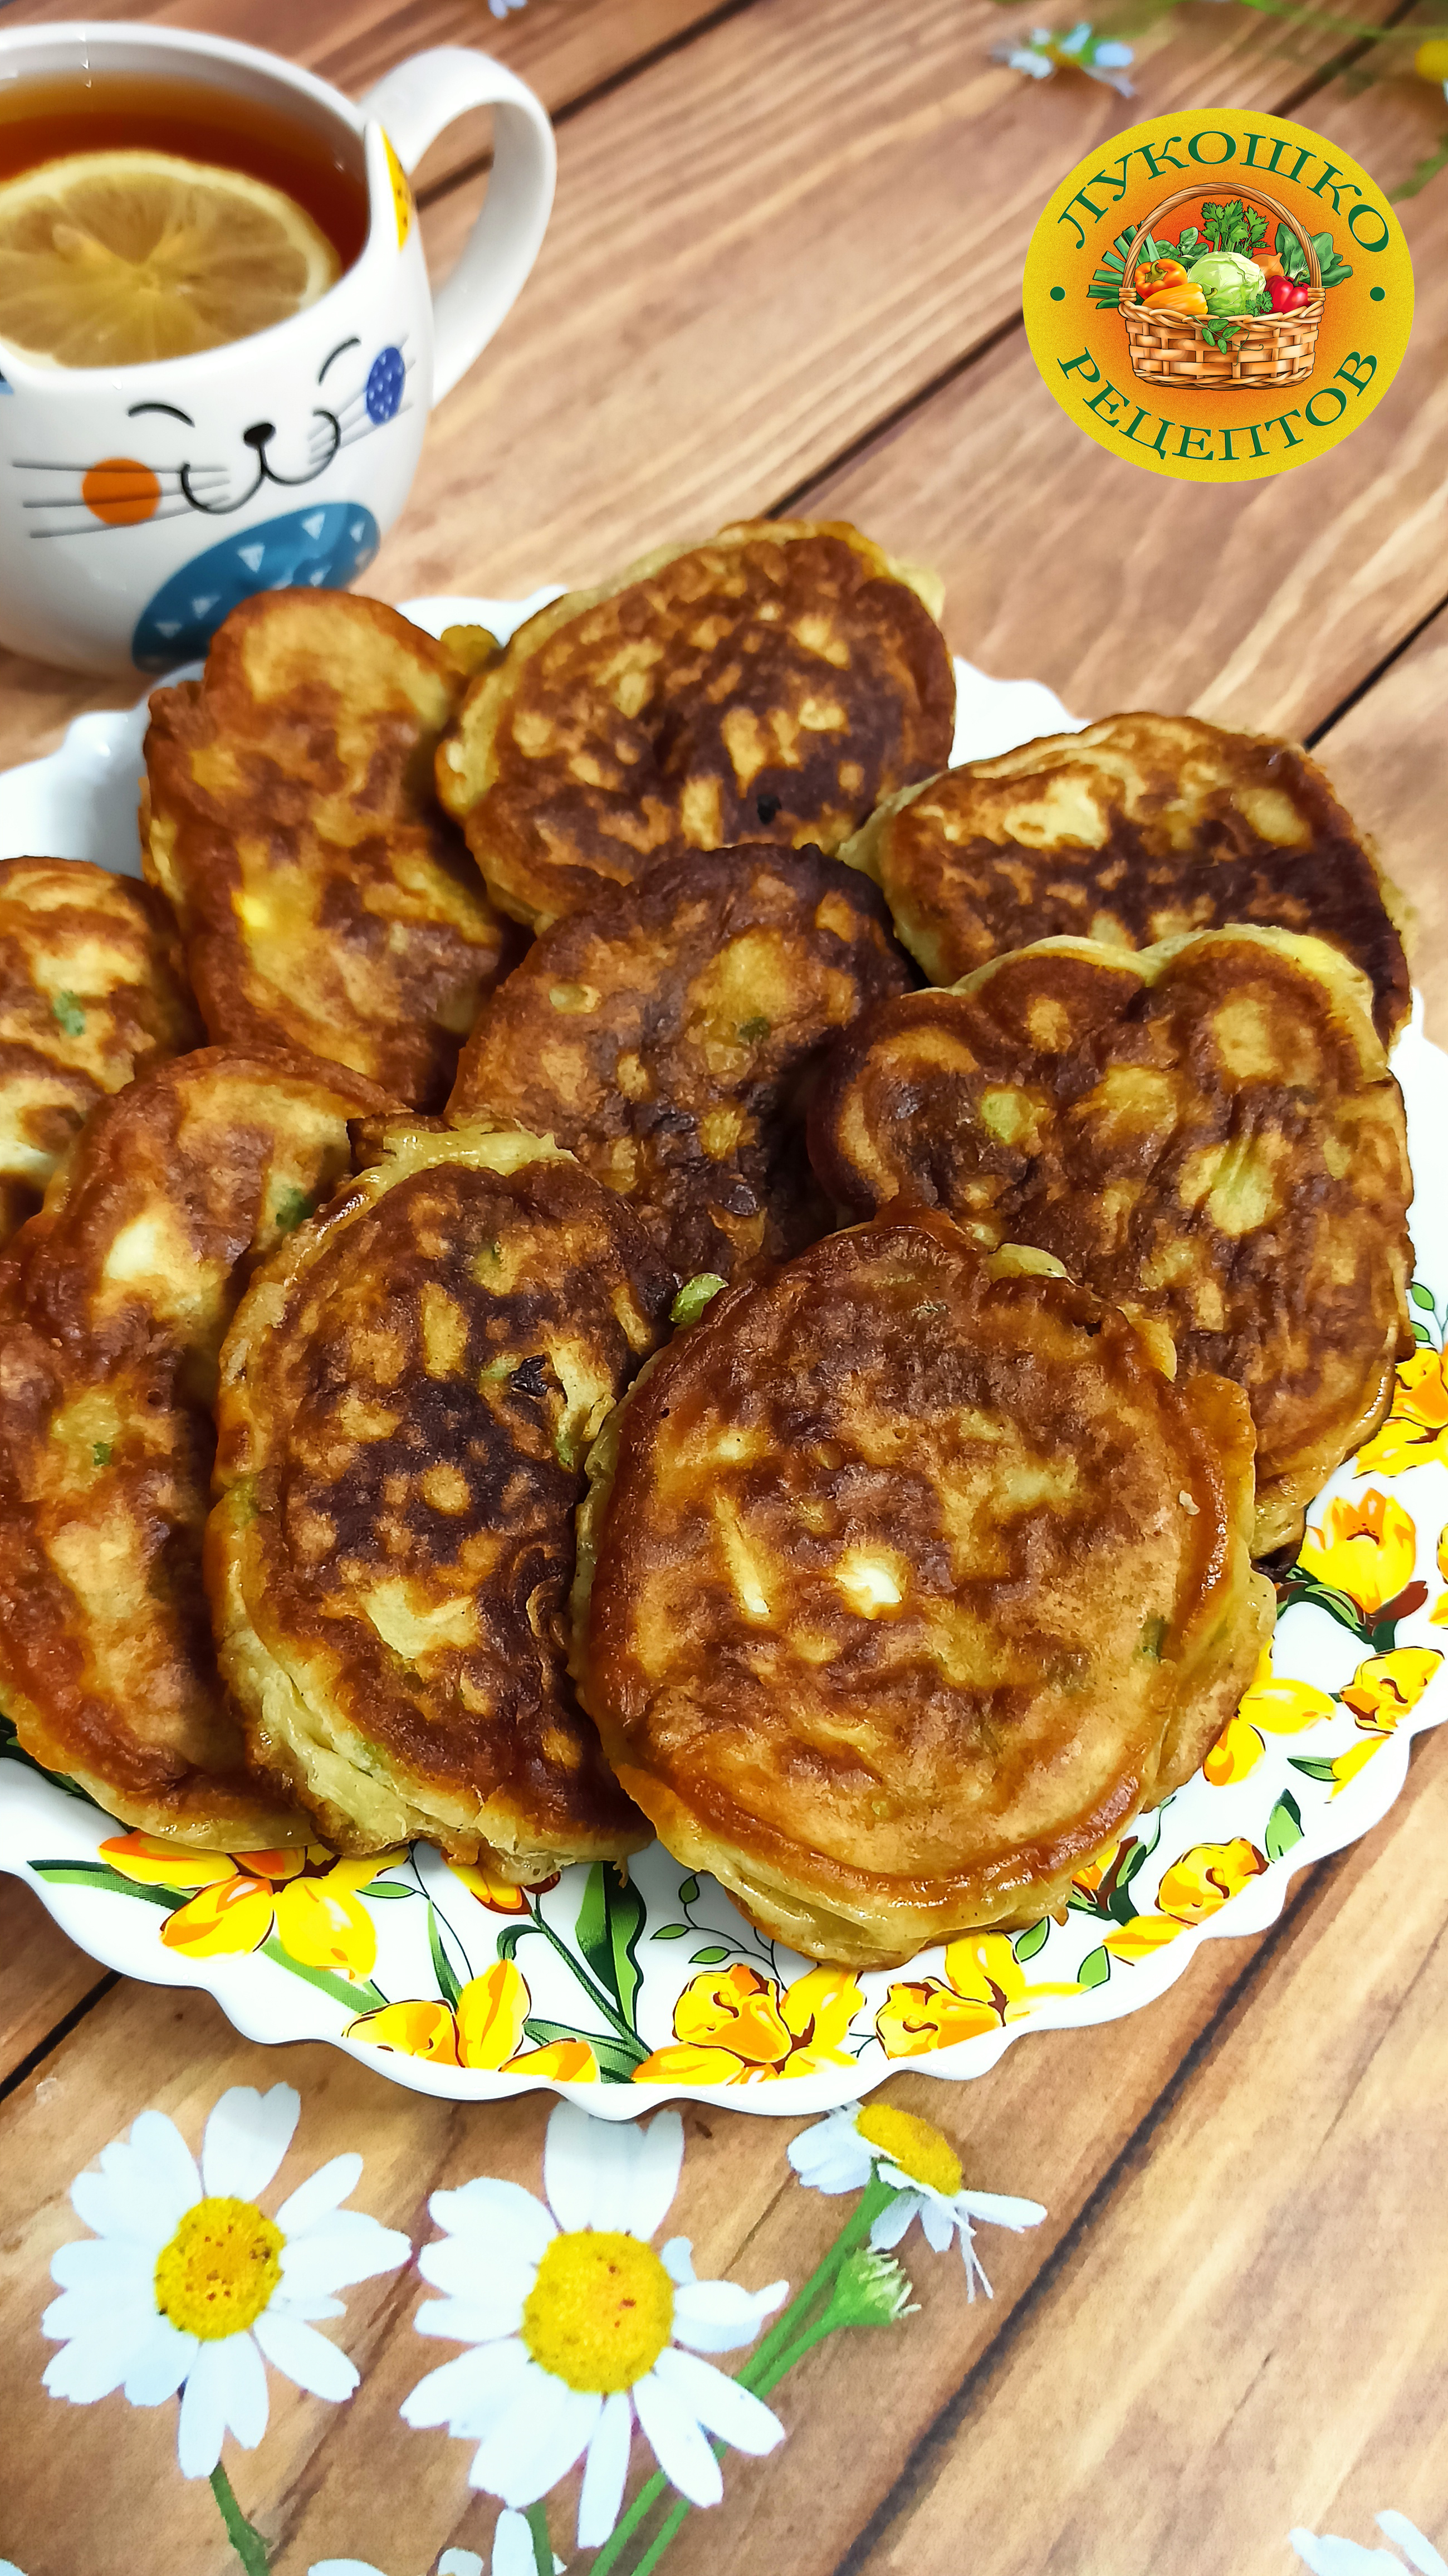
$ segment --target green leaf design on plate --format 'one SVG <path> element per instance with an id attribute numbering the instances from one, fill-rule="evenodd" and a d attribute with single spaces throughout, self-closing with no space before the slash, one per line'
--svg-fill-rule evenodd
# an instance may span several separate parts
<path id="1" fill-rule="evenodd" d="M 434 1905 L 429 1897 L 427 1904 L 427 1916 L 429 1947 L 434 1971 L 442 1999 L 455 2011 L 462 1989 L 446 1955 L 441 1934 L 441 1929 Z"/>
<path id="2" fill-rule="evenodd" d="M 691 1927 L 685 1923 L 681 1922 L 659 1927 L 651 1936 L 655 1940 L 670 1941 L 687 1936 Z"/>
<path id="3" fill-rule="evenodd" d="M 1436 1312 L 1434 1299 L 1430 1290 L 1416 1279 L 1410 1283 L 1408 1293 L 1413 1303 L 1426 1312 L 1431 1313 Z"/>
<path id="4" fill-rule="evenodd" d="M 709 1945 L 691 1954 L 691 1964 L 711 1966 L 723 1963 L 729 1956 L 728 1948 L 717 1945 Z"/>
<path id="5" fill-rule="evenodd" d="M 1023 1963 L 1036 1956 L 1043 1947 L 1049 1935 L 1050 1926 L 1049 1917 L 1044 1917 L 1036 1923 L 1028 1927 L 1016 1936 L 1013 1943 L 1013 1953 L 1017 1963 Z"/>
<path id="6" fill-rule="evenodd" d="M 1413 1319 L 1412 1324 L 1412 1329 L 1415 1340 L 1418 1344 L 1432 1346 L 1432 1334 L 1419 1320 Z"/>
<path id="7" fill-rule="evenodd" d="M 1306 1776 L 1323 1783 L 1333 1782 L 1335 1776 L 1333 1762 L 1326 1758 L 1289 1757 L 1290 1766 Z"/>
<path id="8" fill-rule="evenodd" d="M 371 1883 L 362 1893 L 367 1901 L 379 1900 L 388 1901 L 404 1900 L 413 1896 L 417 1891 L 407 1885 L 379 1880 Z"/>
<path id="9" fill-rule="evenodd" d="M 1285 1792 L 1278 1800 L 1269 1817 L 1264 1838 L 1264 1847 L 1268 1860 L 1275 1862 L 1304 1837 L 1300 1809 L 1290 1792 Z"/>
<path id="10" fill-rule="evenodd" d="M 700 1888 L 698 1878 L 690 1876 L 680 1883 L 678 1890 L 678 1903 L 686 1909 L 698 1899 Z"/>
<path id="11" fill-rule="evenodd" d="M 1077 1986 L 1085 1990 L 1091 1990 L 1107 1982 L 1110 1974 L 1110 1959 L 1104 1947 L 1099 1947 L 1087 1955 L 1077 1972 Z"/>
<path id="12" fill-rule="evenodd" d="M 593 2049 L 605 2082 L 629 2082 L 637 2066 L 643 2062 L 648 2052 L 641 2042 L 627 2040 L 618 2035 L 596 2033 L 557 2023 L 540 2016 L 529 2016 L 524 2025 L 526 2035 L 541 2047 L 560 2040 L 585 2040 Z"/>
<path id="13" fill-rule="evenodd" d="M 601 1985 L 612 1997 L 630 2031 L 633 2027 L 633 2007 L 642 1975 L 637 1958 L 637 1944 L 646 1924 L 646 1906 L 636 1887 L 613 1864 L 595 1863 L 590 1870 L 574 1933 L 578 1948 Z"/>
<path id="14" fill-rule="evenodd" d="M 189 1901 L 193 1891 L 180 1891 L 140 1883 L 113 1870 L 106 1863 L 75 1860 L 52 1860 L 31 1863 L 32 1872 L 49 1883 L 88 1886 L 103 1892 L 114 1892 L 155 1905 L 170 1914 Z"/>

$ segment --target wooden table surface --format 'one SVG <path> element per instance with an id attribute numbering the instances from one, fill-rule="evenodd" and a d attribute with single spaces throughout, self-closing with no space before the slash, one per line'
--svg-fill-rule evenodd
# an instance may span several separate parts
<path id="1" fill-rule="evenodd" d="M 1218 490 L 1148 477 L 1082 439 L 1039 384 L 1019 323 L 1019 279 L 1031 222 L 1060 175 L 1113 129 L 1174 106 L 1255 106 L 1297 114 L 1391 184 L 1437 141 L 1443 103 L 1421 83 L 1354 84 L 1352 44 L 1330 30 L 1288 59 L 1241 9 L 1189 5 L 1140 44 L 1135 102 L 1072 75 L 1038 86 L 988 61 L 990 43 L 1030 19 L 981 0 L 537 0 L 500 23 L 476 0 L 102 0 L 92 15 L 201 25 L 278 48 L 354 91 L 427 42 L 480 42 L 534 83 L 558 120 L 560 193 L 538 270 L 493 346 L 433 420 L 412 500 L 369 579 L 386 598 L 592 579 L 657 541 L 771 510 L 844 517 L 944 572 L 951 642 L 993 674 L 1039 676 L 1086 717 L 1141 704 L 1305 737 L 1418 906 L 1429 1033 L 1448 1026 L 1448 173 L 1403 208 L 1420 297 L 1413 344 L 1394 388 L 1360 431 L 1304 472 Z M 945 2125 L 974 2184 L 1043 2200 L 1046 2224 L 984 2245 L 996 2296 L 968 2306 L 958 2265 L 921 2257 L 909 2330 L 838 2337 L 802 2366 L 779 2401 L 790 2438 L 768 2461 L 730 2455 L 724 2506 L 683 2526 L 670 2571 L 756 2567 L 774 2576 L 1287 2576 L 1291 2525 L 1370 2539 L 1385 2504 L 1448 2546 L 1448 2203 L 1441 2186 L 1448 2037 L 1448 1739 L 1428 1735 L 1384 1824 L 1302 1879 L 1270 1934 L 1209 1943 L 1162 2001 L 1110 2027 L 1028 2037 L 982 2082 L 958 2089 L 903 2075 L 885 2097 Z M 177 2474 L 174 2407 L 57 2406 L 40 2389 L 50 2253 L 76 2231 L 70 2179 L 148 2105 L 170 2110 L 191 2141 L 226 2086 L 292 2081 L 304 2101 L 296 2171 L 355 2147 L 366 2157 L 361 2205 L 421 2241 L 429 2191 L 484 2171 L 539 2186 L 545 2099 L 463 2110 L 406 2094 L 322 2046 L 264 2051 L 241 2040 L 209 1999 L 117 1982 L 72 1948 L 14 1881 L 0 1880 L 0 2549 L 29 2576 L 200 2576 L 235 2566 L 208 2489 Z M 393 2576 L 423 2576 L 449 2547 L 489 2554 L 496 2506 L 466 2486 L 466 2448 L 397 2417 L 418 2368 L 414 2271 L 351 2291 L 342 2338 L 364 2374 L 357 2398 L 332 2408 L 272 2380 L 272 2427 L 256 2453 L 227 2452 L 234 2487 L 285 2576 L 349 2555 Z M 790 2176 L 782 2150 L 796 2124 L 690 2109 L 676 2213 L 702 2273 L 801 2280 L 834 2232 L 839 2212 Z M 128 698 L 0 655 L 0 766 L 47 750 L 79 710 Z M 420 174 L 428 252 L 445 269 L 485 186 L 486 130 L 462 124 Z M 575 2479 L 553 2498 L 553 2542 L 572 2564 Z M 71 16 L 69 0 L 10 0 L 0 25 Z M 1321 0 L 1324 16 L 1398 15 L 1376 0 Z"/>

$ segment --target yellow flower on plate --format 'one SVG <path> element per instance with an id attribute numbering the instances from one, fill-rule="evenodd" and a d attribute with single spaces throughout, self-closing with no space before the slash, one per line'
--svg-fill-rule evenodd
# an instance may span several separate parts
<path id="1" fill-rule="evenodd" d="M 1393 1731 L 1401 1718 L 1415 1707 L 1444 1659 L 1440 1650 L 1406 1646 L 1361 1662 L 1350 1684 L 1340 1694 L 1343 1704 L 1352 1710 L 1358 1728 L 1385 1735 Z"/>
<path id="2" fill-rule="evenodd" d="M 480 1863 L 467 1863 L 448 1859 L 446 1865 L 451 1873 L 477 1901 L 491 1911 L 507 1915 L 522 1916 L 529 1912 L 528 1898 L 547 1892 L 559 1883 L 557 1873 L 526 1890 L 497 1876 Z"/>
<path id="3" fill-rule="evenodd" d="M 1212 1786 L 1226 1787 L 1249 1775 L 1264 1755 L 1266 1733 L 1296 1733 L 1332 1716 L 1334 1704 L 1330 1696 L 1310 1685 L 1273 1673 L 1270 1647 L 1261 1653 L 1256 1674 L 1235 1715 L 1229 1718 L 1203 1761 L 1203 1774 Z"/>
<path id="4" fill-rule="evenodd" d="M 1357 1472 L 1395 1474 L 1435 1459 L 1448 1465 L 1448 1383 L 1443 1352 L 1423 1349 L 1398 1366 L 1391 1410 L 1381 1428 L 1357 1455 Z"/>
<path id="5" fill-rule="evenodd" d="M 392 2003 L 355 2018 L 344 2035 L 391 2052 L 465 2068 L 509 2071 L 523 2037 L 532 1999 L 524 1977 L 511 1961 L 499 1960 L 461 1988 L 455 2008 L 440 2000 L 413 1999 Z M 531 2054 L 521 2061 L 531 2067 L 535 2061 Z"/>
<path id="6" fill-rule="evenodd" d="M 1158 1889 L 1155 1911 L 1145 1913 L 1107 1933 L 1103 1946 L 1114 1957 L 1128 1964 L 1137 1964 L 1215 1913 L 1268 1866 L 1266 1855 L 1243 1836 L 1228 1842 L 1198 1844 L 1165 1870 Z"/>
<path id="7" fill-rule="evenodd" d="M 1439 1572 L 1448 1583 L 1448 1525 L 1440 1534 L 1437 1550 L 1437 1564 Z M 1441 1594 L 1430 1615 L 1430 1624 L 1448 1625 L 1448 1592 Z"/>
<path id="8" fill-rule="evenodd" d="M 945 1983 L 933 1979 L 892 1985 L 876 2016 L 876 2034 L 888 2058 L 901 2058 L 945 2049 L 1029 2015 L 1036 1995 L 1074 1991 L 1063 1987 L 1029 1987 L 1007 1934 L 987 1931 L 969 1934 L 947 1945 L 944 1961 Z"/>
<path id="9" fill-rule="evenodd" d="M 1300 1570 L 1317 1582 L 1346 1595 L 1370 1621 L 1405 1588 L 1413 1572 L 1416 1554 L 1416 1534 L 1413 1519 L 1395 1500 L 1372 1488 L 1359 1502 L 1338 1496 L 1328 1504 L 1325 1530 L 1308 1529 L 1299 1558 Z"/>
<path id="10" fill-rule="evenodd" d="M 343 1859 L 321 1845 L 232 1856 L 179 1852 L 139 1832 L 107 1839 L 98 1848 L 113 1869 L 139 1883 L 195 1889 L 190 1901 L 173 1911 L 159 1935 L 164 1945 L 191 1958 L 255 1951 L 274 1935 L 293 1960 L 355 1980 L 368 1979 L 376 1959 L 376 1927 L 357 1894 L 403 1855 L 399 1848 L 363 1859 Z"/>
<path id="11" fill-rule="evenodd" d="M 854 2062 L 842 2045 L 863 1997 L 862 1989 L 848 1972 L 817 1966 L 785 1987 L 740 1960 L 726 1968 L 704 1971 L 692 1979 L 678 1998 L 674 2014 L 675 2045 L 655 2050 L 633 2073 L 635 2082 L 741 2085 L 801 2077 Z"/>

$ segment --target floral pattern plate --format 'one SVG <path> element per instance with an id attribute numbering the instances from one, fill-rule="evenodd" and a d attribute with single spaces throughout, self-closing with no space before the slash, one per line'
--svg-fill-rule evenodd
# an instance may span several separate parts
<path id="1" fill-rule="evenodd" d="M 1394 1055 L 1416 1148 L 1414 1356 L 1402 1366 L 1390 1420 L 1317 1502 L 1299 1563 L 1285 1580 L 1273 1652 L 1195 1778 L 1079 1873 L 1066 1914 L 1014 1934 L 978 1933 L 923 1954 L 905 1970 L 854 1975 L 812 1965 L 757 1935 L 713 1882 L 688 1875 L 656 1844 L 625 1869 L 581 1867 L 526 1895 L 420 1845 L 358 1863 L 323 1851 L 184 1857 L 120 1829 L 74 1790 L 29 1765 L 0 1714 L 0 1866 L 30 1883 L 64 1931 L 96 1959 L 135 1978 L 211 1991 L 241 2033 L 260 2043 L 325 2039 L 414 2090 L 473 2101 L 546 2086 L 606 2117 L 629 2118 L 666 2097 L 718 2098 L 744 2111 L 798 2115 L 854 2102 L 902 2064 L 955 2081 L 985 2073 L 1021 2032 L 1111 2021 L 1151 2000 L 1182 1974 L 1201 1939 L 1259 1932 L 1279 1915 L 1293 1871 L 1354 1841 L 1384 1815 L 1404 1783 L 1411 1735 L 1448 1717 L 1448 1199 L 1438 1188 L 1431 1139 L 1448 1127 L 1448 1062 L 1414 1023 Z M 133 808 L 145 709 L 80 718 L 57 754 L 0 777 L 0 855 L 33 849 L 138 872 Z M 960 662 L 956 758 L 985 756 L 1074 721 L 1039 683 L 998 683 Z M 435 599 L 407 604 L 422 625 L 482 621 L 504 634 L 554 591 L 524 602 Z"/>

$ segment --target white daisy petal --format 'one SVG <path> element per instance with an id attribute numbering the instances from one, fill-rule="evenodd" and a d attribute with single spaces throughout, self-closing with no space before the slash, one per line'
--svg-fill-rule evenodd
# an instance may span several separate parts
<path id="1" fill-rule="evenodd" d="M 178 2331 L 166 2317 L 157 2316 L 149 2334 L 133 2360 L 123 2388 L 128 2403 L 140 2407 L 156 2406 L 175 2395 L 188 2373 L 200 2346 L 196 2336 Z"/>
<path id="2" fill-rule="evenodd" d="M 874 2151 L 856 2134 L 853 2111 L 831 2113 L 826 2119 L 799 2133 L 786 2148 L 790 2164 L 807 2186 L 832 2196 L 863 2187 L 868 2180 Z"/>
<path id="3" fill-rule="evenodd" d="M 660 2259 L 672 2282 L 678 2287 L 690 2285 L 697 2279 L 692 2258 L 691 2240 L 680 2236 L 666 2241 L 660 2252 Z"/>
<path id="4" fill-rule="evenodd" d="M 255 2450 L 265 2432 L 268 2418 L 268 2397 L 266 2375 L 260 2352 L 250 2332 L 240 2332 L 225 2339 L 217 2348 L 225 2355 L 227 2370 L 225 2403 L 228 2425 L 242 2449 Z"/>
<path id="5" fill-rule="evenodd" d="M 224 2437 L 228 2375 L 221 2342 L 202 2342 L 182 2392 L 178 2432 L 178 2458 L 182 2475 L 190 2479 L 209 2478 L 219 2461 Z"/>
<path id="6" fill-rule="evenodd" d="M 524 2516 L 515 2511 L 504 2509 L 495 2528 L 491 2562 L 491 2576 L 534 2576 L 536 2561 L 531 2530 Z M 441 2564 L 438 2576 L 445 2576 Z"/>
<path id="7" fill-rule="evenodd" d="M 529 2359 L 517 2377 L 515 2392 L 482 2441 L 469 2471 L 469 2483 L 496 2495 L 506 2504 L 520 2509 L 538 2500 L 572 2467 L 585 2448 L 601 2411 L 601 2398 L 576 2391 Z"/>
<path id="8" fill-rule="evenodd" d="M 900 2243 L 923 2205 L 921 2194 L 901 2189 L 892 2203 L 879 2213 L 871 2226 L 869 2242 L 874 2251 L 888 2251 Z"/>
<path id="9" fill-rule="evenodd" d="M 300 2097 L 292 2086 L 277 2083 L 264 2096 L 252 2087 L 232 2087 L 220 2098 L 210 2114 L 203 2137 L 201 2168 L 206 2194 L 255 2201 L 273 2179 L 292 2140 L 300 2114 Z"/>
<path id="10" fill-rule="evenodd" d="M 787 2294 L 788 2283 L 774 2283 L 765 2291 L 754 2295 L 728 2280 L 695 2282 L 675 2291 L 674 2332 L 678 2342 L 698 2352 L 731 2351 L 753 2341 Z"/>
<path id="11" fill-rule="evenodd" d="M 695 2417 L 662 2381 L 656 2368 L 635 2384 L 631 2393 L 641 2428 L 667 2478 L 697 2507 L 716 2505 L 722 2499 L 723 2483 L 719 2464 Z"/>
<path id="12" fill-rule="evenodd" d="M 618 2223 L 642 2241 L 649 2242 L 663 2221 L 677 2192 L 684 2151 L 683 2123 L 678 2112 L 667 2110 L 657 2113 L 646 2130 L 638 2133 L 638 2151 L 633 2163 L 628 2216 Z"/>
<path id="13" fill-rule="evenodd" d="M 314 2225 L 303 2238 L 289 2240 L 280 2257 L 283 2281 L 304 2296 L 329 2296 L 336 2290 L 399 2268 L 412 2258 L 411 2239 L 361 2212 L 339 2210 Z"/>
<path id="14" fill-rule="evenodd" d="M 138 2116 L 129 2132 L 129 2143 L 137 2159 L 145 2162 L 148 2184 L 154 2199 L 164 2196 L 171 2230 L 202 2195 L 202 2184 L 196 2161 L 175 2123 L 164 2113 L 149 2109 Z"/>
<path id="15" fill-rule="evenodd" d="M 104 2288 L 113 2299 L 151 2298 L 156 2260 L 149 2250 L 129 2240 L 88 2238 L 68 2240 L 56 2249 L 51 2261 L 51 2276 L 58 2285 L 66 2289 L 87 2290 Z"/>
<path id="16" fill-rule="evenodd" d="M 418 2267 L 424 2280 L 439 2291 L 491 2313 L 495 2308 L 504 2321 L 490 2328 L 490 2333 L 509 2333 L 517 2331 L 525 2301 L 537 2277 L 537 2265 L 529 2260 L 514 2260 L 506 2255 L 485 2259 L 474 2245 L 454 2237 L 428 2243 L 419 2254 Z"/>
<path id="17" fill-rule="evenodd" d="M 634 2170 L 641 2151 L 641 2141 L 633 2124 L 600 2122 L 572 2104 L 559 2103 L 549 2118 L 545 2141 L 544 2184 L 548 2203 L 561 2227 L 570 2231 L 591 2228 L 625 2230 L 632 2203 Z"/>
<path id="18" fill-rule="evenodd" d="M 472 2349 L 427 2374 L 403 2401 L 400 2411 L 403 2420 L 417 2430 L 445 2423 L 458 2437 L 481 2441 L 516 2392 L 528 2362 L 524 2346 L 517 2340 Z"/>
<path id="19" fill-rule="evenodd" d="M 425 2303 L 414 2315 L 414 2328 L 418 2333 L 456 2342 L 485 2344 L 497 2340 L 501 2335 L 517 2330 L 497 2324 L 498 2311 L 481 2301 L 446 2298 Z"/>
<path id="20" fill-rule="evenodd" d="M 143 2181 L 134 2180 L 129 2163 L 110 2173 L 83 2172 L 71 2184 L 70 2199 L 79 2218 L 103 2240 L 127 2242 L 145 2249 L 154 2257 L 173 2232 L 176 2222 L 165 2199 L 149 2193 Z"/>
<path id="21" fill-rule="evenodd" d="M 443 2553 L 438 2563 L 437 2576 L 483 2576 L 483 2561 L 475 2552 L 459 2549 L 451 2549 Z M 528 2540 L 531 2555 L 531 2538 L 525 2521 L 522 2528 Z M 494 2568 L 496 2576 L 497 2560 L 496 2556 L 497 2534 L 495 2530 L 494 2549 Z M 514 2521 L 522 2518 L 513 2516 Z M 501 2523 L 506 2517 L 499 2517 Z"/>
<path id="22" fill-rule="evenodd" d="M 1002 2226 L 1018 2232 L 1041 2223 L 1048 2216 L 1045 2207 L 1029 2199 L 971 2191 L 962 2191 L 952 2205 L 972 2218 Z"/>
<path id="23" fill-rule="evenodd" d="M 1402 2513 L 1388 2508 L 1375 2516 L 1379 2527 L 1400 2549 L 1420 2576 L 1448 2576 L 1448 2565 L 1438 2551 Z"/>
<path id="24" fill-rule="evenodd" d="M 117 2316 L 117 2302 L 112 2292 L 104 2288 L 69 2290 L 48 2305 L 41 2319 L 41 2331 L 47 2338 L 58 2341 L 113 2329 Z"/>
<path id="25" fill-rule="evenodd" d="M 269 2306 L 273 2311 L 291 2316 L 301 2321 L 314 2323 L 342 2318 L 346 2312 L 344 2302 L 334 2297 L 306 2297 L 293 2294 L 287 2287 L 281 2287 L 274 2294 Z"/>
<path id="26" fill-rule="evenodd" d="M 537 2262 L 557 2230 L 553 2217 L 537 2198 L 518 2184 L 492 2177 L 479 2177 L 455 2190 L 435 2191 L 428 2204 L 436 2225 L 492 2252 Z"/>
<path id="27" fill-rule="evenodd" d="M 932 2198 L 927 2197 L 922 2200 L 920 2212 L 922 2229 L 928 2243 L 934 2252 L 942 2252 L 950 2246 L 955 2233 L 957 2221 L 951 2210 Z"/>
<path id="28" fill-rule="evenodd" d="M 332 2343 L 303 2321 L 271 2306 L 257 2318 L 251 2330 L 266 2359 L 301 2388 L 324 2400 L 338 2402 L 351 2395 L 360 2377 L 353 2363 Z"/>
<path id="29" fill-rule="evenodd" d="M 654 2374 L 681 2405 L 687 2408 L 704 2428 L 750 2456 L 764 2456 L 784 2440 L 784 2428 L 772 2411 L 755 2395 L 705 2360 L 671 2347 L 660 2355 Z"/>
<path id="30" fill-rule="evenodd" d="M 348 2153 L 334 2158 L 312 2175 L 291 2194 L 276 2213 L 276 2222 L 289 2241 L 301 2235 L 323 2218 L 329 2216 L 350 2196 L 362 2174 L 363 2160 L 360 2154 Z"/>
<path id="31" fill-rule="evenodd" d="M 614 2392 L 605 2401 L 599 2422 L 589 2446 L 578 2508 L 577 2538 L 580 2549 L 599 2548 L 611 2536 L 621 2508 L 629 2463 L 634 2413 L 627 2392 Z"/>
<path id="32" fill-rule="evenodd" d="M 368 2563 L 350 2559 L 330 2559 L 320 2562 L 314 2562 L 306 2576 L 382 2576 L 382 2571 L 377 2570 Z"/>
<path id="33" fill-rule="evenodd" d="M 49 2361 L 43 2374 L 43 2383 L 52 2396 L 87 2405 L 109 2394 L 123 2383 L 154 2319 L 139 2313 L 131 2317 L 115 2318 L 85 2334 L 68 2341 Z"/>

